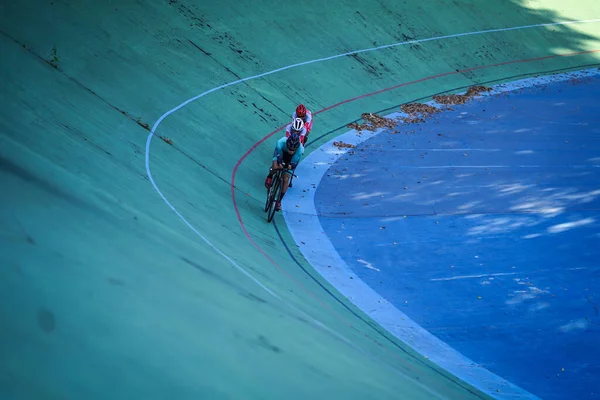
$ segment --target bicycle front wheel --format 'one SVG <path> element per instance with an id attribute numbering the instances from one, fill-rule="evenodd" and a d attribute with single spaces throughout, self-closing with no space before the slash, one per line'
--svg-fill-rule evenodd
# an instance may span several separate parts
<path id="1" fill-rule="evenodd" d="M 272 201 L 273 197 L 272 195 L 274 190 L 273 179 L 271 185 L 267 191 L 266 201 L 264 211 L 266 212 L 268 211 Z"/>
<path id="2" fill-rule="evenodd" d="M 277 200 L 279 197 L 282 189 L 282 185 L 281 172 L 278 172 L 275 176 L 273 180 L 272 190 L 269 207 L 268 208 L 268 213 L 267 222 L 271 222 L 275 213 Z"/>

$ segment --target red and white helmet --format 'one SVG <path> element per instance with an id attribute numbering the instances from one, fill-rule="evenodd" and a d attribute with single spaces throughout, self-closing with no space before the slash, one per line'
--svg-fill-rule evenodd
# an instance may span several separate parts
<path id="1" fill-rule="evenodd" d="M 307 112 L 307 111 L 306 107 L 302 104 L 299 104 L 296 109 L 296 115 L 301 118 L 305 117 Z"/>

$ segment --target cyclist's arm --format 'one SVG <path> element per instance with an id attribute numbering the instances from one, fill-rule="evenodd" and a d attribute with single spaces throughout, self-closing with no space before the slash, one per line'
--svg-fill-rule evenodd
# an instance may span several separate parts
<path id="1" fill-rule="evenodd" d="M 307 133 L 308 135 L 312 129 L 312 122 L 307 122 L 305 125 L 305 126 Z"/>
<path id="2" fill-rule="evenodd" d="M 312 129 L 313 120 L 312 118 L 312 114 L 311 112 L 307 110 L 305 126 L 307 130 L 307 135 Z"/>
<path id="3" fill-rule="evenodd" d="M 305 138 L 307 134 L 308 133 L 306 128 L 304 127 L 303 126 L 302 130 L 299 135 L 301 143 L 303 144 L 305 140 Z"/>
<path id="4" fill-rule="evenodd" d="M 276 143 L 272 161 L 278 161 L 278 165 L 279 163 L 281 166 L 283 156 L 283 152 L 285 144 L 286 144 L 286 138 L 280 138 Z"/>

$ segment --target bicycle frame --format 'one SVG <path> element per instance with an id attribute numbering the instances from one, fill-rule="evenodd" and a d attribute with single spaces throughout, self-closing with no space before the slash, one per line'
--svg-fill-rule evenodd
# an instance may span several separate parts
<path id="1" fill-rule="evenodd" d="M 288 166 L 284 164 L 282 169 L 277 169 L 273 177 L 271 186 L 267 192 L 267 197 L 265 207 L 265 212 L 267 212 L 267 221 L 271 222 L 273 218 L 275 213 L 276 203 L 280 196 L 280 194 L 283 188 L 283 174 L 286 173 L 290 174 L 290 179 L 295 176 L 296 176 L 293 172 Z"/>

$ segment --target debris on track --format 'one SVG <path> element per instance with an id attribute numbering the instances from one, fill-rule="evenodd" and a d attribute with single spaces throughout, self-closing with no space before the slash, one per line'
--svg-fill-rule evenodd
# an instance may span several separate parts
<path id="1" fill-rule="evenodd" d="M 437 113 L 441 111 L 440 109 L 426 104 L 420 103 L 409 103 L 401 105 L 401 110 L 406 113 L 412 116 L 417 115 L 428 116 Z"/>
<path id="2" fill-rule="evenodd" d="M 448 105 L 465 104 L 468 100 L 482 92 L 486 92 L 491 90 L 491 88 L 483 86 L 473 86 L 468 88 L 466 94 L 461 94 L 437 95 L 433 96 L 434 100 L 439 103 Z"/>
<path id="3" fill-rule="evenodd" d="M 371 113 L 364 113 L 360 116 L 365 122 L 361 124 L 354 122 L 347 125 L 348 128 L 356 130 L 360 133 L 364 130 L 371 131 L 375 131 L 380 128 L 386 128 L 393 129 L 401 122 L 408 124 L 415 124 L 425 122 L 426 118 L 434 114 L 442 112 L 444 109 L 421 103 L 407 103 L 400 106 L 401 111 L 408 115 L 397 119 L 383 117 L 377 114 Z M 483 92 L 491 91 L 492 89 L 484 86 L 476 85 L 468 88 L 466 94 L 435 95 L 433 98 L 438 104 L 449 105 L 464 104 L 473 97 Z"/>
<path id="4" fill-rule="evenodd" d="M 425 122 L 425 118 L 430 116 L 441 111 L 441 109 L 426 104 L 418 103 L 410 103 L 401 105 L 401 110 L 409 116 L 400 118 L 403 122 L 408 124 L 413 123 L 418 123 Z"/>
<path id="5" fill-rule="evenodd" d="M 333 144 L 339 148 L 356 148 L 356 146 L 352 144 L 341 142 L 343 141 L 335 141 Z"/>
<path id="6" fill-rule="evenodd" d="M 394 119 L 388 118 L 383 117 L 377 114 L 369 113 L 362 113 L 361 118 L 366 122 L 362 124 L 356 123 L 351 123 L 347 125 L 349 128 L 354 129 L 360 132 L 363 130 L 374 131 L 380 128 L 386 127 L 392 129 L 397 125 L 398 121 Z"/>

